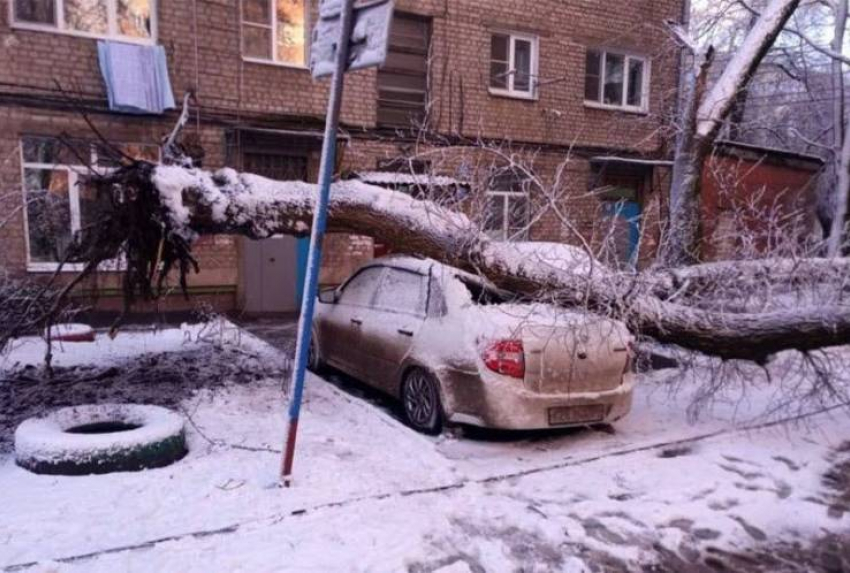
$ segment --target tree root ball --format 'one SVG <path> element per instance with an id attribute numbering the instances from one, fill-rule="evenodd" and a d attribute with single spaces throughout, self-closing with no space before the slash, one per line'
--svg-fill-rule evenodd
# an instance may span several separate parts
<path id="1" fill-rule="evenodd" d="M 24 421 L 15 432 L 16 464 L 34 473 L 56 475 L 83 475 L 142 470 L 170 465 L 187 455 L 183 416 L 162 407 L 130 404 L 103 404 L 67 407 Z"/>

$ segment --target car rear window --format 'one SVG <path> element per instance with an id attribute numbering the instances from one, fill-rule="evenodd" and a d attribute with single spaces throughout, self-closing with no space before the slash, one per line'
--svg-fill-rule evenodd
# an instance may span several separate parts
<path id="1" fill-rule="evenodd" d="M 504 304 L 515 301 L 517 297 L 509 292 L 499 290 L 483 282 L 477 281 L 467 277 L 457 276 L 458 280 L 466 287 L 469 292 L 474 303 L 481 305 L 493 305 Z"/>

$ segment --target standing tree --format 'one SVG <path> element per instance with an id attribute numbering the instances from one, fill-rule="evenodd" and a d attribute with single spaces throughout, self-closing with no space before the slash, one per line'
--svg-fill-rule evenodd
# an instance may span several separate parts
<path id="1" fill-rule="evenodd" d="M 708 73 L 714 53 L 713 47 L 702 48 L 682 29 L 675 30 L 685 50 L 690 51 L 693 64 L 683 75 L 680 127 L 676 148 L 671 185 L 671 203 L 669 227 L 661 258 L 666 267 L 676 267 L 696 262 L 699 237 L 699 187 L 703 164 L 726 120 L 734 109 L 740 93 L 745 89 L 756 70 L 799 5 L 800 0 L 771 0 L 755 21 L 738 49 L 725 67 L 719 78 L 710 88 L 706 87 Z"/>

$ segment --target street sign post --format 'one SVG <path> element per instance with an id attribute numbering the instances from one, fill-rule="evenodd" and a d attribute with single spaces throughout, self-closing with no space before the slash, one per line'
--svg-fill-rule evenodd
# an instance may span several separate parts
<path id="1" fill-rule="evenodd" d="M 349 38 L 346 71 L 353 71 L 382 65 L 386 61 L 393 10 L 393 2 L 389 0 L 370 0 L 356 3 L 354 7 L 353 21 Z M 314 79 L 334 74 L 336 68 L 336 59 L 341 19 L 342 0 L 330 0 L 322 3 L 319 13 L 319 20 L 312 34 L 311 49 L 311 68 Z"/>
<path id="2" fill-rule="evenodd" d="M 296 347 L 295 360 L 289 391 L 288 421 L 281 470 L 281 482 L 288 488 L 291 483 L 298 424 L 303 393 L 322 253 L 322 241 L 325 232 L 331 185 L 334 173 L 337 132 L 342 101 L 345 72 L 383 64 L 386 59 L 393 8 L 392 0 L 372 0 L 360 2 L 355 6 L 354 0 L 323 0 L 320 6 L 319 20 L 312 34 L 311 68 L 314 79 L 332 75 L 320 169 L 318 195 L 316 199 Z"/>

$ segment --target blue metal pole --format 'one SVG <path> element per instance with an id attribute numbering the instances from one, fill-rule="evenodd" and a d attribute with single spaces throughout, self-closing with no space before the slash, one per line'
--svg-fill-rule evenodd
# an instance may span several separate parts
<path id="1" fill-rule="evenodd" d="M 318 283 L 322 254 L 322 242 L 325 232 L 331 184 L 334 173 L 337 133 L 344 86 L 344 78 L 349 56 L 349 40 L 352 28 L 354 0 L 342 0 L 340 20 L 340 35 L 337 45 L 335 68 L 331 84 L 322 153 L 319 182 L 319 193 L 315 204 L 309 254 L 299 322 L 295 358 L 289 393 L 288 425 L 281 471 L 283 486 L 290 487 L 298 423 L 302 400 Z"/>

